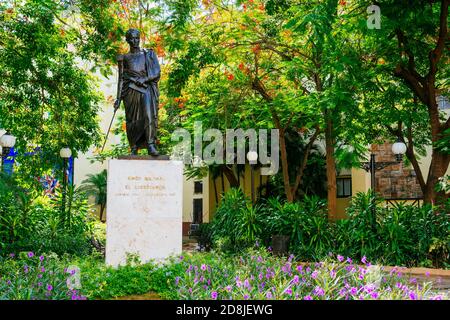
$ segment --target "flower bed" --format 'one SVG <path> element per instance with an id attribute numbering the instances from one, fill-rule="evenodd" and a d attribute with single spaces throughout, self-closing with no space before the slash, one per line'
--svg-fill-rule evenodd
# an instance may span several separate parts
<path id="1" fill-rule="evenodd" d="M 276 299 L 333 300 L 376 300 L 380 299 L 391 300 L 445 299 L 449 296 L 436 294 L 432 289 L 431 283 L 418 284 L 415 280 L 403 277 L 401 273 L 386 273 L 382 271 L 381 267 L 372 265 L 363 257 L 362 266 L 354 263 L 351 259 L 339 256 L 308 266 L 299 265 L 294 262 L 292 256 L 287 259 L 276 258 L 261 251 L 254 251 L 237 259 L 218 255 L 209 265 L 193 259 L 183 259 L 186 266 L 186 272 L 175 280 L 178 293 L 181 299 L 250 299 L 255 300 Z"/>
<path id="2" fill-rule="evenodd" d="M 385 272 L 381 266 L 371 265 L 364 257 L 360 262 L 341 256 L 329 257 L 322 262 L 307 264 L 296 263 L 293 256 L 286 258 L 273 256 L 269 250 L 249 250 L 240 255 L 227 255 L 213 252 L 209 253 L 187 253 L 183 256 L 172 258 L 164 264 L 139 264 L 136 260 L 125 266 L 115 269 L 104 265 L 103 260 L 93 256 L 72 260 L 67 257 L 60 258 L 55 255 L 38 256 L 31 252 L 0 259 L 0 299 L 39 299 L 54 300 L 107 299 L 117 297 L 140 295 L 153 292 L 163 299 L 176 299 L 203 300 L 207 299 L 260 300 L 357 300 L 404 299 L 408 300 L 431 299 L 435 300 L 448 299 L 448 293 L 438 294 L 430 282 L 420 283 L 395 269 Z M 79 290 L 69 288 L 75 272 L 79 272 Z M 68 267 L 75 264 L 78 271 Z"/>
<path id="3" fill-rule="evenodd" d="M 70 289 L 70 285 L 67 281 L 70 277 L 75 275 L 76 270 L 69 270 L 62 265 L 59 258 L 55 255 L 37 256 L 32 252 L 22 252 L 18 256 L 11 254 L 5 259 L 0 259 L 0 300 L 84 300 L 87 298 L 80 294 L 78 290 L 74 289 Z"/>

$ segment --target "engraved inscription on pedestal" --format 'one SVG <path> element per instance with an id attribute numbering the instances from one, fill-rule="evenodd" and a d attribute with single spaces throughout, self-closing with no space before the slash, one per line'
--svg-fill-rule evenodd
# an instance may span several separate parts
<path id="1" fill-rule="evenodd" d="M 122 265 L 126 263 L 127 254 L 137 254 L 142 262 L 153 260 L 160 261 L 172 255 L 181 254 L 182 242 L 182 206 L 183 164 L 178 161 L 126 160 L 110 160 L 108 174 L 107 229 L 106 258 L 106 264 L 114 266 Z"/>

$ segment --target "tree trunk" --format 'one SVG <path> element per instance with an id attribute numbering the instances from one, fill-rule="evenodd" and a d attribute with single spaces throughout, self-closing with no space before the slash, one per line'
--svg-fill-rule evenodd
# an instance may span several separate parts
<path id="1" fill-rule="evenodd" d="M 101 222 L 103 222 L 103 212 L 104 214 L 105 205 L 101 204 L 100 207 L 100 217 L 99 217 Z"/>
<path id="2" fill-rule="evenodd" d="M 437 94 L 436 75 L 438 72 L 439 63 L 442 59 L 443 53 L 446 49 L 446 42 L 448 38 L 448 17 L 450 0 L 441 0 L 441 4 L 439 24 L 439 31 L 435 48 L 429 52 L 429 69 L 427 74 L 423 78 L 416 70 L 415 58 L 411 49 L 409 40 L 403 31 L 399 29 L 396 30 L 399 46 L 401 50 L 401 54 L 405 54 L 408 58 L 408 65 L 406 66 L 400 62 L 393 73 L 398 77 L 402 78 L 412 91 L 428 109 L 429 121 L 431 131 L 432 149 L 432 158 L 426 183 L 419 179 L 425 203 L 434 203 L 439 200 L 448 198 L 444 192 L 436 192 L 435 187 L 440 177 L 444 176 L 450 163 L 450 155 L 443 154 L 440 150 L 435 147 L 435 143 L 441 139 L 444 131 L 450 128 L 450 118 L 442 125 L 439 118 L 439 110 L 436 99 Z M 412 150 L 407 154 L 408 158 L 416 160 Z M 417 171 L 417 163 L 412 162 L 416 171 Z M 410 145 L 412 139 L 409 139 Z"/>
<path id="3" fill-rule="evenodd" d="M 334 147 L 335 141 L 333 134 L 333 123 L 331 115 L 331 112 L 328 108 L 325 112 L 326 126 L 325 134 L 326 150 L 326 159 L 327 181 L 328 214 L 330 220 L 335 220 L 336 218 L 337 201 L 336 178 L 336 166 L 334 152 Z"/>
<path id="4" fill-rule="evenodd" d="M 435 190 L 437 184 L 439 179 L 444 176 L 450 163 L 450 157 L 438 151 L 433 149 L 431 162 L 426 184 L 422 190 L 424 198 L 424 203 L 433 204 L 437 202 L 444 201 L 449 197 L 443 192 L 439 192 Z"/>
<path id="5" fill-rule="evenodd" d="M 285 137 L 285 132 L 284 128 L 279 128 L 279 132 L 280 134 L 279 138 L 280 142 L 280 147 L 281 161 L 283 178 L 285 194 L 286 194 L 287 201 L 291 203 L 295 201 L 295 197 L 292 192 L 291 186 L 290 185 L 289 172 L 287 156 L 286 144 Z"/>
<path id="6" fill-rule="evenodd" d="M 240 186 L 240 185 L 237 178 L 236 177 L 234 172 L 232 169 L 225 165 L 222 165 L 221 168 L 222 172 L 226 177 L 228 181 L 231 188 L 239 188 Z"/>

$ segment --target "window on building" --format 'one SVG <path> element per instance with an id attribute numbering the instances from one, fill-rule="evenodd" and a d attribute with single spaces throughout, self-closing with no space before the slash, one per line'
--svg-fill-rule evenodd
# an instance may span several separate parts
<path id="1" fill-rule="evenodd" d="M 337 178 L 337 197 L 340 198 L 350 197 L 352 195 L 351 182 L 351 178 L 347 177 L 348 178 Z"/>
<path id="2" fill-rule="evenodd" d="M 193 199 L 193 223 L 198 224 L 203 223 L 203 199 Z"/>
<path id="3" fill-rule="evenodd" d="M 195 181 L 194 184 L 194 193 L 197 194 L 202 194 L 203 192 L 203 182 L 201 181 Z"/>

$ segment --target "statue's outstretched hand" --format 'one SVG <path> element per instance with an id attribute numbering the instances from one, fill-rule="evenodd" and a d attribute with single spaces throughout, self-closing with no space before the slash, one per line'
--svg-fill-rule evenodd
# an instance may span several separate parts
<path id="1" fill-rule="evenodd" d="M 116 111 L 120 106 L 120 101 L 121 103 L 120 99 L 117 99 L 114 104 L 114 111 Z"/>

